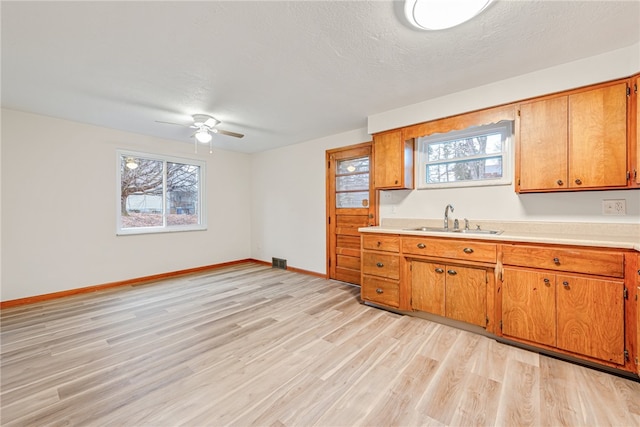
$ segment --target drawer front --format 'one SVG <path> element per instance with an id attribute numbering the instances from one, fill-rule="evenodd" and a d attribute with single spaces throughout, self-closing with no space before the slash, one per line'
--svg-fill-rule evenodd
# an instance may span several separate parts
<path id="1" fill-rule="evenodd" d="M 497 245 L 492 243 L 487 243 L 454 239 L 438 239 L 419 237 L 404 237 L 402 240 L 402 249 L 404 254 L 408 254 L 447 258 L 462 260 L 467 260 L 492 263 L 496 262 Z"/>
<path id="2" fill-rule="evenodd" d="M 397 281 L 368 276 L 363 276 L 363 283 L 361 287 L 361 298 L 364 300 L 382 304 L 393 307 L 399 307 L 399 286 Z"/>
<path id="3" fill-rule="evenodd" d="M 520 245 L 503 245 L 503 264 L 545 269 L 615 277 L 624 278 L 624 253 L 584 249 L 550 248 Z"/>
<path id="4" fill-rule="evenodd" d="M 372 275 L 392 279 L 399 279 L 399 256 L 390 254 L 364 251 L 362 257 L 362 273 L 366 275 Z"/>
<path id="5" fill-rule="evenodd" d="M 362 235 L 362 243 L 363 249 L 376 250 L 394 252 L 399 253 L 399 236 L 393 235 Z"/>

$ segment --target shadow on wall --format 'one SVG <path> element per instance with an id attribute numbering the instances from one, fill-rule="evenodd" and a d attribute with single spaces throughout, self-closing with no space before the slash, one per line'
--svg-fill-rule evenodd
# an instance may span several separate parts
<path id="1" fill-rule="evenodd" d="M 626 205 L 625 217 L 630 220 L 635 217 L 637 219 L 640 215 L 640 192 L 633 190 L 626 190 L 613 193 L 605 191 L 575 192 L 520 194 L 518 196 L 522 209 L 528 216 L 535 217 L 556 216 L 560 215 L 571 217 L 592 217 L 607 218 L 614 220 L 616 216 L 603 215 L 603 200 L 624 200 Z M 616 219 L 622 219 L 620 215 Z"/>

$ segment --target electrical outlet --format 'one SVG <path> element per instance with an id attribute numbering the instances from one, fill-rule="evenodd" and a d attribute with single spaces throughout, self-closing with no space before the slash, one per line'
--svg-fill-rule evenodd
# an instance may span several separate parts
<path id="1" fill-rule="evenodd" d="M 602 202 L 602 211 L 603 215 L 626 215 L 626 199 L 604 199 Z"/>

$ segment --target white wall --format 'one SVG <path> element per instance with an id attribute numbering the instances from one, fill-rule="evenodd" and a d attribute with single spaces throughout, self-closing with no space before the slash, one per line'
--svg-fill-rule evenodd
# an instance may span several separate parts
<path id="1" fill-rule="evenodd" d="M 252 245 L 251 250 L 252 258 L 271 262 L 272 257 L 285 258 L 290 266 L 323 274 L 326 272 L 326 175 L 325 154 L 326 150 L 360 143 L 372 140 L 364 128 L 349 132 L 256 154 L 252 158 L 252 206 L 251 213 Z"/>
<path id="2" fill-rule="evenodd" d="M 236 260 L 250 258 L 250 155 L 216 150 L 211 156 L 205 148 L 196 155 L 192 145 L 26 113 L 2 109 L 2 278 L 0 299 L 4 301 Z M 116 236 L 116 174 L 115 167 L 116 149 L 126 149 L 206 160 L 208 230 L 144 235 Z"/>

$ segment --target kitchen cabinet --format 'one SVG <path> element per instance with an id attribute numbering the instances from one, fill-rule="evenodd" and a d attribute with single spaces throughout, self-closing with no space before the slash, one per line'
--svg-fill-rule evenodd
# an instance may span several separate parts
<path id="1" fill-rule="evenodd" d="M 452 264 L 445 264 L 413 260 L 411 264 L 411 305 L 413 310 L 423 311 L 456 320 L 484 327 L 487 323 L 487 309 L 486 298 L 488 278 L 487 271 L 481 268 L 473 268 Z"/>
<path id="2" fill-rule="evenodd" d="M 374 174 L 374 187 L 377 189 L 413 189 L 414 185 L 413 181 L 414 143 L 413 139 L 404 140 L 402 130 L 395 130 L 373 135 L 374 156 L 373 154 L 374 164 L 373 172 Z"/>
<path id="3" fill-rule="evenodd" d="M 609 362 L 618 365 L 624 365 L 625 358 L 624 256 L 621 252 L 523 245 L 503 245 L 502 299 L 501 303 L 502 321 L 502 332 L 504 336 L 565 351 L 577 355 Z"/>
<path id="4" fill-rule="evenodd" d="M 601 189 L 627 187 L 627 174 L 627 96 L 628 80 L 611 84 L 604 84 L 587 90 L 573 91 L 564 95 L 552 96 L 520 104 L 518 108 L 518 135 L 516 163 L 516 192 L 568 191 L 587 189 Z"/>
<path id="5" fill-rule="evenodd" d="M 399 308 L 399 285 L 400 273 L 399 236 L 387 235 L 362 235 L 361 240 L 362 249 L 361 264 L 362 279 L 361 284 L 361 296 L 362 300 L 395 308 Z"/>
<path id="6" fill-rule="evenodd" d="M 636 187 L 640 187 L 640 75 L 636 75 L 633 80 L 632 90 L 630 92 L 632 100 L 633 111 L 631 117 L 631 124 L 630 128 L 634 131 L 631 134 L 631 146 L 634 147 L 634 163 L 631 169 L 633 176 L 633 181 Z"/>
<path id="7" fill-rule="evenodd" d="M 494 305 L 487 302 L 493 301 L 490 283 L 493 283 L 493 270 L 497 257 L 497 244 L 467 240 L 410 236 L 403 236 L 401 246 L 402 255 L 410 264 L 410 272 L 411 306 L 413 310 L 426 312 L 483 327 L 488 325 L 488 307 Z"/>

